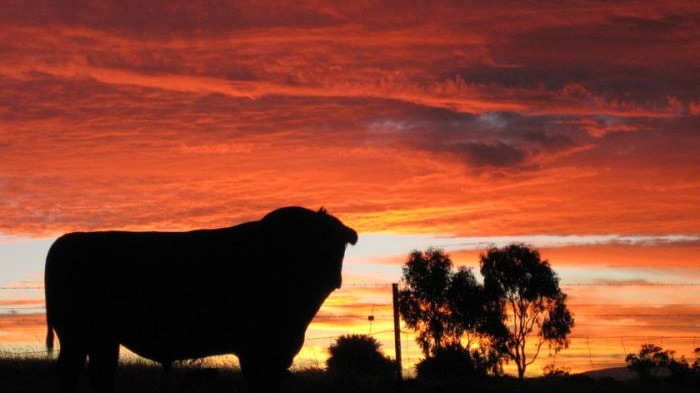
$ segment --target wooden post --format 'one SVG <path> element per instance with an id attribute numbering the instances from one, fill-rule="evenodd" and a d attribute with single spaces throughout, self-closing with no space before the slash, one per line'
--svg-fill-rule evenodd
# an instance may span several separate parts
<path id="1" fill-rule="evenodd" d="M 395 348 L 396 370 L 396 389 L 397 393 L 400 393 L 402 390 L 402 367 L 401 352 L 400 329 L 400 325 L 398 305 L 398 283 L 392 283 L 393 307 L 394 329 Z"/>

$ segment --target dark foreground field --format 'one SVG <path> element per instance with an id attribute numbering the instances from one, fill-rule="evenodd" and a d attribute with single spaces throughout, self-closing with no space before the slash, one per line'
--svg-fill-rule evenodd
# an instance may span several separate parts
<path id="1" fill-rule="evenodd" d="M 700 393 L 700 387 L 673 383 L 666 381 L 654 381 L 643 383 L 638 381 L 626 382 L 577 376 L 528 379 L 519 386 L 517 380 L 510 378 L 497 378 L 463 383 L 446 381 L 427 383 L 414 380 L 405 380 L 401 388 L 404 393 L 499 392 L 540 393 L 558 392 L 571 393 L 624 393 L 628 392 L 669 393 Z M 215 369 L 198 366 L 178 366 L 165 378 L 160 368 L 149 364 L 121 364 L 118 372 L 116 393 L 161 393 L 221 393 L 248 392 L 240 371 L 230 369 Z M 0 393 L 51 393 L 56 391 L 54 384 L 54 363 L 46 360 L 23 360 L 0 357 Z M 392 381 L 369 380 L 365 378 L 347 378 L 340 380 L 332 378 L 322 370 L 308 370 L 293 373 L 284 384 L 281 392 L 330 393 L 334 392 L 343 393 L 357 392 L 378 393 L 396 393 L 396 387 Z M 92 392 L 84 376 L 77 392 Z"/>

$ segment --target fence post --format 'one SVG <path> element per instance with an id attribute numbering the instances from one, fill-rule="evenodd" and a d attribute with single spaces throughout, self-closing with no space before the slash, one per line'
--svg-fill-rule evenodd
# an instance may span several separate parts
<path id="1" fill-rule="evenodd" d="M 394 331 L 395 348 L 396 370 L 396 392 L 401 393 L 402 389 L 402 365 L 401 354 L 400 327 L 398 305 L 398 283 L 392 283 L 393 307 Z"/>

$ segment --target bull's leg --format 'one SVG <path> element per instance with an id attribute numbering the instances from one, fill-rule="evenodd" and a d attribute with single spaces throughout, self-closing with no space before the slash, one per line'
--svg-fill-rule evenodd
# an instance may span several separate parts
<path id="1" fill-rule="evenodd" d="M 271 362 L 270 360 L 252 356 L 239 358 L 242 372 L 246 380 L 250 393 L 276 393 L 279 391 L 282 377 L 286 369 L 280 366 L 275 362 Z"/>
<path id="2" fill-rule="evenodd" d="M 67 343 L 62 343 L 57 362 L 57 367 L 59 386 L 59 391 L 62 393 L 73 393 L 75 390 L 81 374 L 85 361 L 87 355 L 86 351 L 82 350 L 79 346 L 75 346 Z"/>
<path id="3" fill-rule="evenodd" d="M 91 384 L 95 393 L 112 393 L 114 386 L 114 378 L 118 363 L 119 353 L 119 344 L 115 342 L 102 342 L 93 346 L 90 350 L 89 355 L 89 372 Z"/>

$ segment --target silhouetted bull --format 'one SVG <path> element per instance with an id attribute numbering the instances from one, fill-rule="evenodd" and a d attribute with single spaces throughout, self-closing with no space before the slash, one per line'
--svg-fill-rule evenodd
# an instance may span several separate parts
<path id="1" fill-rule="evenodd" d="M 186 232 L 94 232 L 65 234 L 53 244 L 47 256 L 45 279 L 48 333 L 47 348 L 52 349 L 54 329 L 61 344 L 58 362 L 60 392 L 65 393 L 74 391 L 85 360 L 89 356 L 89 376 L 94 390 L 100 393 L 112 391 L 120 344 L 140 355 L 169 366 L 172 361 L 222 354 L 237 354 L 251 392 L 270 392 L 278 390 L 280 379 L 302 346 L 306 329 L 328 295 L 341 285 L 341 270 L 346 244 L 356 244 L 358 234 L 322 209 L 317 212 L 298 207 L 287 207 L 273 211 L 260 220 L 227 228 Z"/>

